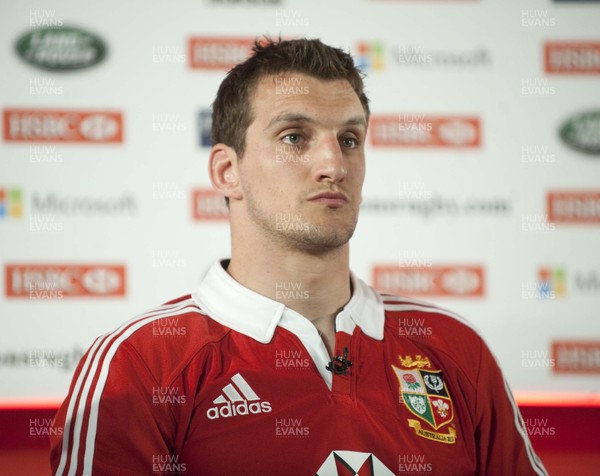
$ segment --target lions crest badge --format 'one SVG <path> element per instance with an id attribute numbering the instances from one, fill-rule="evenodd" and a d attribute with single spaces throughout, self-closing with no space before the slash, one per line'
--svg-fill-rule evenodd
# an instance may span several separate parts
<path id="1" fill-rule="evenodd" d="M 412 414 L 419 419 L 408 419 L 408 425 L 415 430 L 416 435 L 432 440 L 453 445 L 456 441 L 456 431 L 448 425 L 447 433 L 438 432 L 454 420 L 454 407 L 443 377 L 442 371 L 432 369 L 428 358 L 425 365 L 421 365 L 417 368 L 413 365 L 406 365 L 408 361 L 412 361 L 410 356 L 403 358 L 399 356 L 401 367 L 391 365 L 399 381 L 399 390 L 402 402 Z"/>

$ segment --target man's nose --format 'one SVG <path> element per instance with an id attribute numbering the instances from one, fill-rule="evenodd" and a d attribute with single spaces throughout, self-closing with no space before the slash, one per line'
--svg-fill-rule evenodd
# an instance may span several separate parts
<path id="1" fill-rule="evenodd" d="M 314 176 L 317 181 L 329 181 L 336 183 L 344 180 L 347 174 L 347 170 L 341 145 L 337 137 L 333 136 L 329 136 L 321 139 L 318 145 L 313 152 L 314 156 L 313 158 Z"/>

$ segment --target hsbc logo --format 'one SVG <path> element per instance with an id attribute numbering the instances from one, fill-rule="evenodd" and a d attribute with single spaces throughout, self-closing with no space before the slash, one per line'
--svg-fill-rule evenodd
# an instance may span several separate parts
<path id="1" fill-rule="evenodd" d="M 479 122 L 474 120 L 468 120 L 452 119 L 439 123 L 439 137 L 441 141 L 449 146 L 459 147 L 464 146 L 473 146 L 478 145 L 479 133 Z"/>
<path id="2" fill-rule="evenodd" d="M 215 221 L 226 220 L 229 218 L 229 211 L 227 207 L 223 196 L 215 190 L 211 188 L 204 188 L 200 189 L 196 189 L 192 191 L 192 215 L 195 220 L 217 220 Z"/>
<path id="3" fill-rule="evenodd" d="M 196 69 L 227 70 L 242 62 L 250 56 L 254 40 L 250 38 L 230 38 L 208 37 L 192 37 L 189 41 L 189 51 L 190 67 Z"/>
<path id="4" fill-rule="evenodd" d="M 114 117 L 104 114 L 91 114 L 81 120 L 79 129 L 81 133 L 87 140 L 99 142 L 108 141 L 117 136 L 120 131 L 119 121 Z"/>
<path id="5" fill-rule="evenodd" d="M 429 116 L 422 114 L 401 114 L 397 116 L 376 116 L 370 118 L 370 136 L 372 145 L 382 147 L 446 147 L 450 148 L 479 147 L 481 140 L 481 124 L 479 118 L 475 117 L 445 116 Z"/>
<path id="6" fill-rule="evenodd" d="M 547 196 L 547 213 L 549 222 L 557 223 L 600 224 L 600 190 L 596 191 L 557 191 L 549 192 Z"/>
<path id="7" fill-rule="evenodd" d="M 555 74 L 589 74 L 596 75 L 600 74 L 600 42 L 549 42 L 544 45 L 545 69 L 546 73 Z"/>
<path id="8" fill-rule="evenodd" d="M 600 341 L 587 341 L 554 341 L 552 344 L 552 354 L 556 364 L 553 368 L 554 373 L 573 374 L 600 374 Z"/>
<path id="9" fill-rule="evenodd" d="M 394 476 L 394 473 L 374 455 L 371 453 L 341 450 L 337 450 L 331 452 L 322 465 L 316 472 L 316 476 L 349 476 L 353 475 L 368 476 Z"/>
<path id="10" fill-rule="evenodd" d="M 3 113 L 4 129 L 4 140 L 10 142 L 78 142 L 101 143 L 123 143 L 123 118 L 121 112 L 99 111 L 16 109 L 5 109 Z"/>
<path id="11" fill-rule="evenodd" d="M 89 297 L 121 297 L 125 295 L 125 265 L 91 264 L 80 265 L 70 264 L 8 264 L 5 268 L 5 296 L 15 298 L 40 298 Z"/>
<path id="12" fill-rule="evenodd" d="M 484 293 L 484 269 L 480 266 L 442 266 L 420 267 L 402 267 L 387 265 L 375 265 L 373 269 L 373 286 L 377 289 L 395 294 L 415 296 L 460 297 L 481 297 Z"/>

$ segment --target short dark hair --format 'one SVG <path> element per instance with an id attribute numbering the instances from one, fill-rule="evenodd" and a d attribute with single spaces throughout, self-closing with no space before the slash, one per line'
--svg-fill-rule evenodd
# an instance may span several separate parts
<path id="1" fill-rule="evenodd" d="M 213 104 L 211 137 L 213 144 L 222 143 L 232 147 L 240 157 L 244 155 L 246 132 L 253 120 L 253 112 L 251 108 L 251 97 L 259 80 L 266 76 L 292 72 L 304 74 L 323 80 L 334 80 L 343 79 L 347 81 L 356 93 L 363 107 L 367 120 L 370 114 L 367 96 L 364 91 L 363 74 L 355 65 L 351 55 L 340 49 L 326 45 L 318 39 L 274 40 L 267 38 L 261 40 L 256 39 L 252 49 L 253 53 L 250 57 L 230 70 L 220 86 Z"/>

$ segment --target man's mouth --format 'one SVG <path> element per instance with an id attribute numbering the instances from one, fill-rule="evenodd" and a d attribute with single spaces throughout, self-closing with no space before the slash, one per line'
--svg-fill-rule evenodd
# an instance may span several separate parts
<path id="1" fill-rule="evenodd" d="M 308 200 L 315 203 L 322 204 L 329 207 L 334 208 L 338 208 L 342 207 L 348 203 L 349 201 L 348 197 L 344 194 L 340 192 L 324 192 L 313 196 Z"/>

